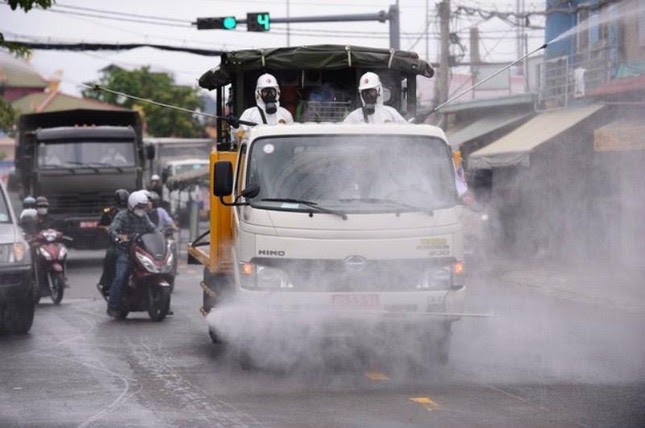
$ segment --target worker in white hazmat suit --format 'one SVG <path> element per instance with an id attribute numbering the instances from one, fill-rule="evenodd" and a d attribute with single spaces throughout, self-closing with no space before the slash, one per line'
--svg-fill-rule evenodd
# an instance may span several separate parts
<path id="1" fill-rule="evenodd" d="M 406 123 L 406 121 L 397 110 L 389 106 L 383 105 L 382 85 L 379 76 L 372 72 L 367 72 L 361 76 L 358 89 L 360 97 L 362 103 L 362 107 L 350 112 L 344 120 L 344 123 Z"/>
<path id="2" fill-rule="evenodd" d="M 239 121 L 253 122 L 259 125 L 264 124 L 272 125 L 283 124 L 293 124 L 293 119 L 292 114 L 286 109 L 279 105 L 280 93 L 280 89 L 276 79 L 272 74 L 265 73 L 257 79 L 255 94 L 256 106 L 250 107 L 245 110 L 240 117 Z M 233 122 L 231 125 L 235 128 L 234 135 L 239 142 L 242 139 L 245 133 L 251 126 Z"/>

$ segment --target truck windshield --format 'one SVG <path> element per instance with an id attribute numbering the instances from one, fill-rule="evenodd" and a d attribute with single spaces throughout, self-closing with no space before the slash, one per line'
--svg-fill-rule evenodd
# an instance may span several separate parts
<path id="1" fill-rule="evenodd" d="M 46 168 L 63 167 L 124 167 L 135 166 L 135 145 L 133 141 L 98 141 L 96 142 L 71 142 L 41 143 L 38 148 L 38 166 Z"/>
<path id="2" fill-rule="evenodd" d="M 254 206 L 281 209 L 303 209 L 296 204 L 276 205 L 280 199 L 302 200 L 316 203 L 325 207 L 351 212 L 398 211 L 431 210 L 453 206 L 456 201 L 455 177 L 449 150 L 443 141 L 432 137 L 388 135 L 329 135 L 323 136 L 311 135 L 304 137 L 276 137 L 259 139 L 254 142 L 249 155 L 247 184 L 256 183 L 261 189 L 259 195 L 253 199 Z"/>
<path id="3" fill-rule="evenodd" d="M 11 220 L 10 215 L 9 213 L 8 202 L 2 189 L 0 189 L 0 223 L 9 223 Z"/>

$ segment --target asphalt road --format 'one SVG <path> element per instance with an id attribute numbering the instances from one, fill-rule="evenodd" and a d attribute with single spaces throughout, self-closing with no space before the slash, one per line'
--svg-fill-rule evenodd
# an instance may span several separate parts
<path id="1" fill-rule="evenodd" d="M 106 317 L 105 304 L 94 287 L 100 272 L 100 252 L 74 252 L 69 267 L 70 287 L 60 307 L 42 299 L 30 335 L 0 337 L 0 427 L 109 427 L 122 426 L 145 427 L 454 427 L 645 426 L 645 311 L 627 312 L 601 305 L 563 299 L 489 278 L 472 278 L 469 283 L 468 311 L 492 316 L 465 318 L 454 325 L 450 363 L 446 367 L 410 368 L 401 356 L 406 349 L 363 355 L 348 352 L 291 370 L 243 368 L 231 354 L 209 342 L 205 320 L 198 311 L 201 304 L 200 267 L 181 265 L 172 302 L 173 315 L 160 323 L 150 322 L 146 313 L 133 313 L 123 322 Z"/>

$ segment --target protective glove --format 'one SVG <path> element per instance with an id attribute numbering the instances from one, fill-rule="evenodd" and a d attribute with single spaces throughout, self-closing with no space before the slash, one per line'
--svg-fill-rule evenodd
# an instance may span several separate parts
<path id="1" fill-rule="evenodd" d="M 229 125 L 230 126 L 234 128 L 238 128 L 240 125 L 239 119 L 235 116 L 231 114 L 226 117 L 226 120 Z"/>

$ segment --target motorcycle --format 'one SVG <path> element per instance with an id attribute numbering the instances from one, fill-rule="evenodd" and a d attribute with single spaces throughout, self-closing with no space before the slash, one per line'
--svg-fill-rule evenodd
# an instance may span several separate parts
<path id="1" fill-rule="evenodd" d="M 64 241 L 71 241 L 72 239 L 53 229 L 44 229 L 37 234 L 30 240 L 34 253 L 34 274 L 38 292 L 36 294 L 36 302 L 38 303 L 43 296 L 50 296 L 54 304 L 58 305 L 62 301 L 64 293 L 64 289 L 68 287 L 68 282 L 66 276 L 66 262 L 68 251 Z"/>
<path id="2" fill-rule="evenodd" d="M 161 321 L 168 315 L 170 308 L 171 282 L 173 281 L 173 269 L 175 257 L 172 250 L 171 243 L 166 240 L 162 232 L 156 231 L 135 236 L 131 239 L 129 248 L 132 265 L 128 282 L 122 291 L 121 302 L 122 309 L 120 317 L 125 319 L 129 312 L 147 311 L 150 318 L 154 321 Z"/>

